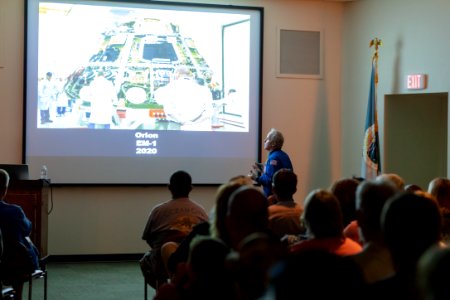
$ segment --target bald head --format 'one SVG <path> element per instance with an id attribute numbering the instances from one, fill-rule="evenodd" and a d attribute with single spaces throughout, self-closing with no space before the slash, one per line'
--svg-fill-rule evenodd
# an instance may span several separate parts
<path id="1" fill-rule="evenodd" d="M 387 181 L 393 183 L 400 191 L 404 190 L 405 184 L 405 182 L 403 178 L 397 174 L 395 173 L 385 173 L 378 176 L 377 176 L 376 180 L 383 181 Z"/>
<path id="2" fill-rule="evenodd" d="M 434 196 L 438 202 L 441 208 L 445 209 L 446 211 L 450 211 L 450 180 L 446 178 L 440 177 L 436 178 L 434 178 L 429 184 L 428 188 L 428 192 Z"/>

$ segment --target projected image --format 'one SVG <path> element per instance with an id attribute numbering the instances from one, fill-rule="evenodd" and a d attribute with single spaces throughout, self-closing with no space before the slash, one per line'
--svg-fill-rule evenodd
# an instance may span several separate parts
<path id="1" fill-rule="evenodd" d="M 220 131 L 231 132 L 245 132 L 249 131 L 250 65 L 250 24 L 248 15 L 167 10 L 109 6 L 97 6 L 57 3 L 39 3 L 39 42 L 37 91 L 37 127 L 54 129 L 73 128 L 142 130 Z"/>

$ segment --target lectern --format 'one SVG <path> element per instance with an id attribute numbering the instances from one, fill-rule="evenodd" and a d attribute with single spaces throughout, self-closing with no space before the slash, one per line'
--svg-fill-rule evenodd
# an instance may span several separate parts
<path id="1" fill-rule="evenodd" d="M 38 179 L 40 180 L 11 180 L 5 200 L 7 203 L 16 204 L 22 207 L 26 216 L 32 223 L 31 239 L 39 251 L 41 258 L 46 257 L 48 254 L 47 245 L 48 247 L 48 208 L 50 184 L 48 180 Z"/>

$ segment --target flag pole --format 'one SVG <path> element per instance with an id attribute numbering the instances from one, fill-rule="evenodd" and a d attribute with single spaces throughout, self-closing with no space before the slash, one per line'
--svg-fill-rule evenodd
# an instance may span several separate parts
<path id="1" fill-rule="evenodd" d="M 362 177 L 368 179 L 373 179 L 381 173 L 381 162 L 380 155 L 378 131 L 377 108 L 376 100 L 377 96 L 378 74 L 378 54 L 379 48 L 382 44 L 381 39 L 375 38 L 370 41 L 370 47 L 374 47 L 375 51 L 372 57 L 372 67 L 370 85 L 368 104 L 366 118 L 366 122 L 364 136 L 363 150 L 361 172 Z"/>

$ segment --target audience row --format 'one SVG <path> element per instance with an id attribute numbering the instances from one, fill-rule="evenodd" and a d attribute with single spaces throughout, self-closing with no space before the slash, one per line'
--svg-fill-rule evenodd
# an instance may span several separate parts
<path id="1" fill-rule="evenodd" d="M 446 283 L 450 276 L 449 220 L 450 216 L 450 179 L 438 178 L 431 181 L 427 192 L 416 185 L 406 185 L 398 174 L 384 174 L 373 180 L 358 178 L 347 178 L 334 182 L 330 188 L 311 191 L 301 205 L 292 199 L 297 189 L 297 175 L 290 170 L 282 169 L 273 176 L 273 196 L 269 202 L 260 189 L 246 176 L 237 176 L 218 188 L 214 207 L 208 216 L 202 207 L 188 198 L 192 185 L 190 174 L 180 170 L 172 175 L 169 186 L 173 199 L 156 206 L 151 212 L 143 236 L 151 248 L 141 261 L 141 267 L 147 283 L 156 289 L 155 300 L 174 299 L 326 299 L 340 297 L 347 299 L 420 299 L 425 300 L 450 299 L 450 289 Z"/>

